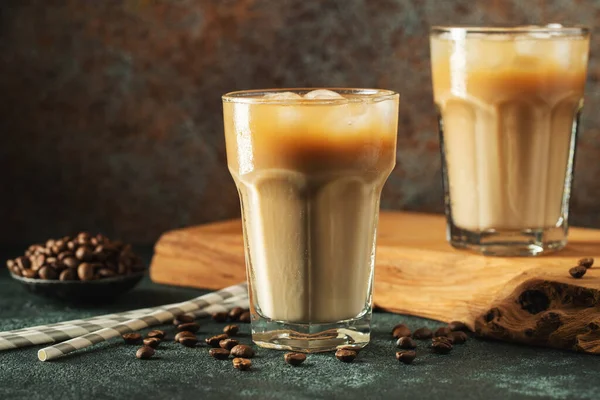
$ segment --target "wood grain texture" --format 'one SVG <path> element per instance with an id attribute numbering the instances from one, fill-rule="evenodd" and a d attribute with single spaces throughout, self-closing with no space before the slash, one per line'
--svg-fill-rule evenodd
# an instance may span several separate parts
<path id="1" fill-rule="evenodd" d="M 486 337 L 600 354 L 600 268 L 593 266 L 582 279 L 573 279 L 567 272 L 582 257 L 593 257 L 600 260 L 600 230 L 571 228 L 567 249 L 549 256 L 508 258 L 486 257 L 452 248 L 445 240 L 445 220 L 443 216 L 413 213 L 382 212 L 379 227 L 374 296 L 375 304 L 386 310 L 444 321 L 461 320 L 478 333 Z M 240 220 L 235 220 L 166 232 L 157 243 L 151 269 L 151 279 L 159 283 L 217 289 L 245 279 L 244 254 Z"/>

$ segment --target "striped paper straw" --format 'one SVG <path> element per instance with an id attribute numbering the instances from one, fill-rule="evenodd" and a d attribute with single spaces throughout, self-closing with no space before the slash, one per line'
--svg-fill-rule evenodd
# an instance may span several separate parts
<path id="1" fill-rule="evenodd" d="M 163 309 L 168 306 L 161 306 L 153 308 L 143 309 L 82 320 L 67 321 L 62 323 L 45 326 L 39 326 L 34 329 L 30 328 L 17 331 L 5 332 L 3 336 L 0 336 L 0 350 L 11 349 L 36 345 L 60 342 L 94 332 L 104 328 L 107 328 L 132 319 L 140 318 L 155 311 Z M 189 314 L 197 318 L 206 316 L 216 312 L 228 311 L 235 307 L 240 307 L 247 308 L 249 299 L 246 293 L 228 299 L 221 304 L 215 304 Z"/>
<path id="2" fill-rule="evenodd" d="M 42 349 L 38 351 L 38 358 L 42 361 L 48 361 L 76 351 L 121 335 L 127 333 L 163 323 L 179 315 L 199 310 L 213 304 L 222 303 L 225 299 L 237 296 L 246 292 L 246 284 L 239 284 L 221 290 L 217 292 L 210 293 L 165 309 L 155 311 L 143 317 L 132 319 L 108 328 L 104 328 L 95 332 L 86 334 L 82 336 L 68 340 L 59 344 Z"/>
<path id="3" fill-rule="evenodd" d="M 146 315 L 159 309 L 165 309 L 176 306 L 180 303 L 173 303 L 149 308 L 145 308 L 98 316 L 96 316 L 84 319 L 79 319 L 67 321 L 63 321 L 51 324 L 46 324 L 32 327 L 28 327 L 9 331 L 0 332 L 0 338 L 20 334 L 24 334 L 30 332 L 35 332 L 44 331 L 50 328 L 62 327 L 70 325 L 77 326 L 84 326 L 88 323 L 100 326 L 96 330 L 106 327 L 98 321 L 109 320 L 115 320 L 114 324 L 137 318 L 141 315 Z M 241 296 L 247 296 L 247 292 Z"/>

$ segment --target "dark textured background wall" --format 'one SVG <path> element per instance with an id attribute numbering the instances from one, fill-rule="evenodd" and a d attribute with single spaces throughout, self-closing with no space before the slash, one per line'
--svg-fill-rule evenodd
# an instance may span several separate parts
<path id="1" fill-rule="evenodd" d="M 442 196 L 437 132 L 430 85 L 428 30 L 430 24 L 524 24 L 558 22 L 593 26 L 594 34 L 582 134 L 579 141 L 571 219 L 578 225 L 600 226 L 600 114 L 600 65 L 595 56 L 600 48 L 600 0 L 491 0 L 487 1 L 413 0 L 149 0 L 111 1 L 3 0 L 0 6 L 0 242 L 23 242 L 84 229 L 97 230 L 139 243 L 150 242 L 166 229 L 236 216 L 239 208 L 236 191 L 225 165 L 220 95 L 230 90 L 271 87 L 318 86 L 384 87 L 402 93 L 397 166 L 384 191 L 383 207 L 442 212 Z"/>

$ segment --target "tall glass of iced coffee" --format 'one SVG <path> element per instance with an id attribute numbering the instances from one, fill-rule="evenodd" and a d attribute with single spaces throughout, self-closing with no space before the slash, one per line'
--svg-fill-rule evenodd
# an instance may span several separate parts
<path id="1" fill-rule="evenodd" d="M 344 345 L 364 346 L 369 342 L 376 234 L 381 189 L 395 164 L 398 109 L 398 95 L 392 91 L 363 89 L 295 89 L 234 92 L 223 96 L 224 121 L 228 166 L 238 189 L 241 203 L 247 273 L 251 302 L 253 341 L 263 347 L 308 352 L 328 351 Z"/>
<path id="2" fill-rule="evenodd" d="M 434 27 L 431 32 L 431 50 L 434 97 L 439 114 L 443 175 L 449 241 L 454 247 L 471 249 L 487 255 L 512 256 L 528 256 L 561 249 L 567 244 L 569 202 L 579 116 L 582 108 L 588 56 L 589 32 L 586 28 L 567 28 L 556 24 L 542 27 L 485 28 Z"/>

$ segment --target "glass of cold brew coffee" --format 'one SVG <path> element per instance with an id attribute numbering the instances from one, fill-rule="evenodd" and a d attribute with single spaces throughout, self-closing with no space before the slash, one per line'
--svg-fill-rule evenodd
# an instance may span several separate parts
<path id="1" fill-rule="evenodd" d="M 561 249 L 567 244 L 568 214 L 579 116 L 582 108 L 589 46 L 589 32 L 586 28 L 550 25 L 507 28 L 434 27 L 431 31 L 431 55 L 434 98 L 439 114 L 440 139 L 449 243 L 458 248 L 467 248 L 487 255 L 508 256 L 530 256 Z"/>
<path id="2" fill-rule="evenodd" d="M 224 123 L 228 166 L 238 189 L 241 204 L 247 273 L 251 303 L 253 341 L 261 347 L 307 352 L 329 351 L 344 345 L 364 346 L 369 342 L 376 235 L 381 190 L 395 163 L 399 95 L 387 90 L 355 89 L 285 89 L 235 92 L 223 96 Z"/>

